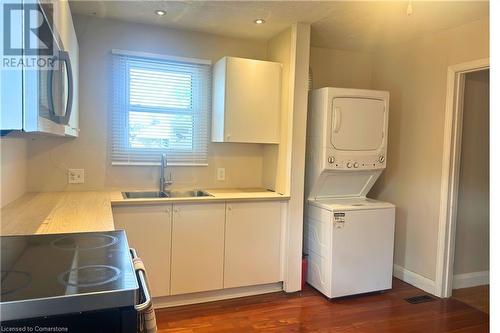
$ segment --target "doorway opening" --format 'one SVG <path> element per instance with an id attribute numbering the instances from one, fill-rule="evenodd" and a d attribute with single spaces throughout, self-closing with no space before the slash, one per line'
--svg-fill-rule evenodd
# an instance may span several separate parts
<path id="1" fill-rule="evenodd" d="M 443 297 L 460 297 L 468 302 L 479 302 L 482 309 L 487 311 L 488 297 L 488 287 L 476 288 L 489 284 L 489 58 L 452 66 L 448 70 L 448 86 L 446 104 L 441 193 L 441 204 L 439 226 L 436 277 L 436 295 Z"/>
<path id="2" fill-rule="evenodd" d="M 462 127 L 460 154 L 460 166 L 458 186 L 456 224 L 452 288 L 452 297 L 464 302 L 485 312 L 489 312 L 489 169 L 489 69 L 465 73 L 463 98 Z"/>

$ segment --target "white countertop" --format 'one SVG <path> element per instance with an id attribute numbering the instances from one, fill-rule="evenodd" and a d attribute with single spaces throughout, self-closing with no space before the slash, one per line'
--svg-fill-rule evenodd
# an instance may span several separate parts
<path id="1" fill-rule="evenodd" d="M 114 230 L 112 210 L 112 205 L 127 205 L 173 203 L 204 202 L 231 201 L 257 201 L 272 200 L 285 201 L 290 198 L 275 192 L 257 188 L 247 188 L 245 189 L 214 189 L 204 190 L 212 196 L 200 197 L 129 199 L 123 199 L 121 191 L 56 192 L 43 192 L 27 193 L 20 198 L 2 208 L 1 212 L 0 235 L 41 234 L 77 232 L 102 231 Z"/>
<path id="2" fill-rule="evenodd" d="M 169 203 L 192 202 L 232 201 L 241 201 L 284 200 L 288 200 L 290 196 L 285 196 L 275 192 L 260 188 L 233 188 L 231 189 L 204 189 L 203 191 L 207 192 L 210 196 L 194 197 L 183 197 L 161 198 L 149 198 L 127 199 L 123 198 L 122 192 L 113 192 L 111 198 L 111 205 L 134 204 L 148 204 Z"/>

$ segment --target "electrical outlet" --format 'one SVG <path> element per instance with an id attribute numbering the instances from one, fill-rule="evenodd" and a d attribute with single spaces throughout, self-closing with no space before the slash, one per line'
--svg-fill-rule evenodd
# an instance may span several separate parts
<path id="1" fill-rule="evenodd" d="M 84 182 L 84 169 L 68 169 L 68 183 L 71 184 L 83 184 Z"/>
<path id="2" fill-rule="evenodd" d="M 220 181 L 225 181 L 225 168 L 217 168 L 217 180 Z"/>

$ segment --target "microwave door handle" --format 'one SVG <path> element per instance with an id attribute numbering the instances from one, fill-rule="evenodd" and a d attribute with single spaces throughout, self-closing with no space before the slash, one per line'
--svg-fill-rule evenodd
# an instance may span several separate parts
<path id="1" fill-rule="evenodd" d="M 53 90 L 53 86 L 54 68 L 52 68 L 48 70 L 47 79 L 47 98 L 49 113 L 50 117 L 53 121 L 58 122 L 59 116 L 55 113 L 53 96 L 54 94 Z M 54 57 L 53 56 L 54 63 L 56 63 L 58 58 Z"/>
<path id="2" fill-rule="evenodd" d="M 71 64 L 68 52 L 64 51 L 59 51 L 59 54 L 57 58 L 55 58 L 54 62 L 61 61 L 65 63 L 68 83 L 68 93 L 66 107 L 64 115 L 62 116 L 56 114 L 53 100 L 54 96 L 53 85 L 53 78 L 55 69 L 53 67 L 48 74 L 48 103 L 50 115 L 51 119 L 55 122 L 59 124 L 67 125 L 69 121 L 71 115 L 73 99 L 73 76 Z"/>
<path id="3" fill-rule="evenodd" d="M 69 55 L 69 53 L 65 51 L 59 51 L 59 59 L 65 63 L 67 76 L 68 88 L 68 93 L 65 114 L 60 118 L 62 118 L 60 123 L 66 125 L 68 124 L 71 115 L 73 102 L 74 88 L 73 76 L 72 67 Z"/>

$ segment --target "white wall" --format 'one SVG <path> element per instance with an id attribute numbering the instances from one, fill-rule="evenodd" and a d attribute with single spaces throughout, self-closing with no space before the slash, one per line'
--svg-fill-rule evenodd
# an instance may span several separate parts
<path id="1" fill-rule="evenodd" d="M 2 207 L 13 201 L 23 195 L 26 191 L 27 159 L 27 139 L 15 137 L 4 137 L 0 139 L 0 168 L 1 172 L 0 181 L 1 186 L 0 203 L 0 207 Z"/>
<path id="2" fill-rule="evenodd" d="M 313 88 L 332 87 L 367 89 L 371 88 L 372 68 L 372 53 L 339 50 L 316 47 L 311 47 L 310 52 L 310 64 L 313 74 Z"/>
<path id="3" fill-rule="evenodd" d="M 264 187 L 278 192 L 284 194 L 289 195 L 290 191 L 290 170 L 287 166 L 289 162 L 287 158 L 289 157 L 288 144 L 290 141 L 292 125 L 291 123 L 292 117 L 292 112 L 290 102 L 291 89 L 290 84 L 291 80 L 290 76 L 291 68 L 292 29 L 288 28 L 268 41 L 268 60 L 278 62 L 282 64 L 282 81 L 280 131 L 280 145 L 264 145 L 264 160 L 263 181 Z"/>
<path id="4" fill-rule="evenodd" d="M 460 170 L 457 209 L 457 219 L 454 260 L 454 274 L 460 274 L 485 271 L 489 270 L 489 164 L 489 87 L 489 70 L 466 74 L 464 100 Z"/>
<path id="5" fill-rule="evenodd" d="M 80 49 L 80 137 L 76 139 L 58 138 L 38 138 L 30 142 L 28 149 L 28 187 L 30 191 L 82 190 L 110 188 L 149 188 L 157 186 L 159 175 L 159 167 L 111 166 L 108 157 L 108 111 L 110 50 L 119 49 L 208 59 L 215 61 L 225 55 L 262 59 L 267 57 L 267 44 L 262 42 L 222 37 L 213 35 L 103 19 L 87 16 L 76 16 L 74 21 Z M 209 144 L 209 167 L 180 167 L 170 168 L 176 186 L 225 187 L 256 187 L 262 185 L 263 149 L 261 145 L 249 144 Z M 67 168 L 85 168 L 85 185 L 67 185 Z M 216 171 L 218 167 L 226 167 L 226 182 L 216 181 Z"/>
<path id="6" fill-rule="evenodd" d="M 372 88 L 391 91 L 387 168 L 369 195 L 396 204 L 395 264 L 434 283 L 436 275 L 437 241 L 439 212 L 444 125 L 447 67 L 454 64 L 489 57 L 489 20 L 485 18 L 465 25 L 381 49 L 374 54 L 372 69 Z"/>

